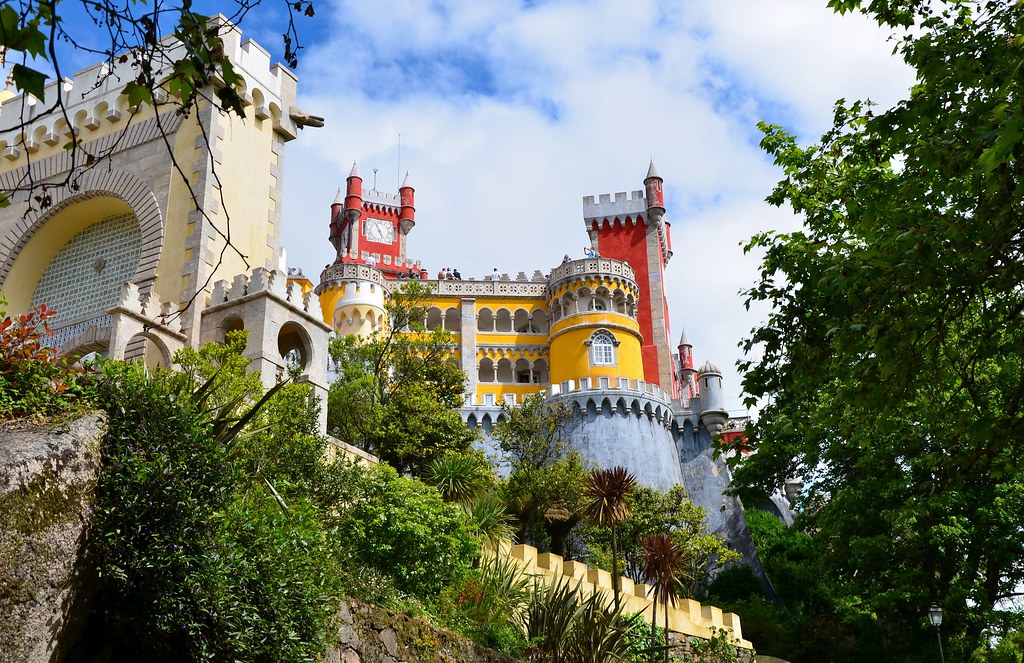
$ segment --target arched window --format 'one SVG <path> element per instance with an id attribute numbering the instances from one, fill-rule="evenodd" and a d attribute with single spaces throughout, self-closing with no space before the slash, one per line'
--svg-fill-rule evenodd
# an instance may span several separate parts
<path id="1" fill-rule="evenodd" d="M 594 332 L 586 343 L 590 346 L 591 365 L 616 365 L 616 357 L 615 348 L 619 343 L 611 332 L 603 329 Z"/>

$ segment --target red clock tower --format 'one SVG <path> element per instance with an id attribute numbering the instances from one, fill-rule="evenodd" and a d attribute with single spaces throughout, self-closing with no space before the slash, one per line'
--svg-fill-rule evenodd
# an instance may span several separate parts
<path id="1" fill-rule="evenodd" d="M 330 240 L 336 251 L 335 263 L 361 263 L 374 265 L 390 278 L 397 278 L 398 274 L 407 275 L 412 271 L 419 273 L 419 266 L 406 259 L 406 245 L 407 235 L 415 225 L 414 188 L 410 185 L 408 173 L 397 195 L 362 188 L 362 180 L 354 163 L 346 182 L 346 189 L 344 195 L 340 189 L 331 207 Z"/>

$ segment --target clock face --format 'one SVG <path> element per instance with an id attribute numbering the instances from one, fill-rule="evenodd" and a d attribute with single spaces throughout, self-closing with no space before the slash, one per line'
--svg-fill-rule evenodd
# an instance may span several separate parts
<path id="1" fill-rule="evenodd" d="M 371 218 L 367 218 L 364 225 L 366 237 L 370 241 L 387 244 L 393 243 L 393 228 L 390 222 L 382 219 Z"/>

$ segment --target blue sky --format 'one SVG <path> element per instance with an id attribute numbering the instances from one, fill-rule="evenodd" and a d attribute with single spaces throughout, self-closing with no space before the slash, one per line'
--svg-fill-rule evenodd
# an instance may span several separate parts
<path id="1" fill-rule="evenodd" d="M 724 371 L 729 410 L 742 414 L 736 346 L 766 311 L 745 309 L 739 291 L 755 283 L 759 256 L 743 254 L 741 244 L 757 231 L 795 229 L 799 219 L 762 202 L 781 175 L 758 148 L 758 120 L 782 125 L 808 142 L 828 128 L 836 98 L 869 98 L 887 107 L 899 100 L 912 83 L 912 74 L 894 55 L 889 35 L 858 15 L 836 16 L 819 0 L 559 0 L 520 2 L 498 0 L 317 0 L 315 18 L 295 17 L 303 46 L 298 69 L 300 107 L 327 120 L 324 128 L 306 130 L 287 147 L 285 157 L 284 239 L 288 262 L 314 277 L 334 257 L 328 239 L 329 204 L 356 159 L 366 184 L 391 193 L 407 170 L 417 191 L 417 225 L 409 237 L 409 253 L 433 271 L 456 266 L 465 276 L 483 276 L 496 266 L 506 273 L 548 271 L 566 253 L 579 257 L 587 240 L 581 217 L 581 196 L 640 189 L 651 157 L 663 178 L 675 252 L 666 272 L 673 338 L 686 328 L 699 364 L 709 358 Z M 242 21 L 242 31 L 279 57 L 285 4 L 265 2 Z M 78 54 L 71 62 L 74 70 L 95 63 L 96 56 Z M 203 2 L 200 11 L 228 11 L 223 3 Z"/>

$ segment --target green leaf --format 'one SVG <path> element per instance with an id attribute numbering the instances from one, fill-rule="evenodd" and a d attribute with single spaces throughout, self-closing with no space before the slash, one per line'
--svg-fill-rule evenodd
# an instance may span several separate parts
<path id="1" fill-rule="evenodd" d="M 122 91 L 127 97 L 130 106 L 140 106 L 145 103 L 152 105 L 153 101 L 151 90 L 146 86 L 134 81 L 126 84 Z"/>
<path id="2" fill-rule="evenodd" d="M 43 73 L 16 63 L 12 68 L 12 78 L 15 84 L 16 88 L 25 93 L 30 94 L 41 101 L 45 101 L 45 82 L 48 76 Z"/>

